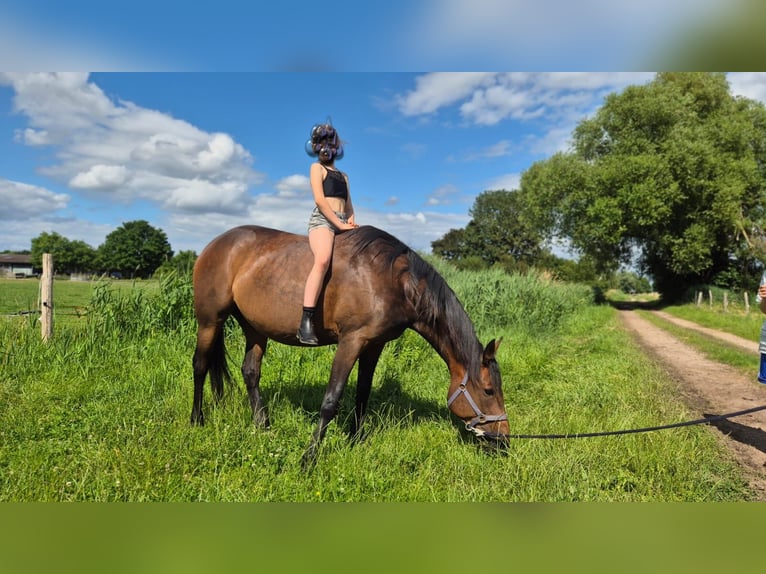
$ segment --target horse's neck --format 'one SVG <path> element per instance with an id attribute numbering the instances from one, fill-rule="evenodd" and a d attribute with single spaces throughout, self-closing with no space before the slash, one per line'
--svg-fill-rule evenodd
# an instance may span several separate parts
<path id="1" fill-rule="evenodd" d="M 466 361 L 462 358 L 456 343 L 449 335 L 449 331 L 446 327 L 435 324 L 427 324 L 418 322 L 414 324 L 412 328 L 422 336 L 436 351 L 448 366 L 452 378 L 460 378 L 468 368 Z"/>
<path id="2" fill-rule="evenodd" d="M 446 363 L 453 378 L 460 377 L 470 368 L 469 364 L 474 361 L 472 355 L 475 351 L 474 346 L 480 350 L 481 346 L 476 337 L 472 322 L 457 297 L 447 285 L 442 286 L 436 281 L 431 284 L 424 286 L 422 282 L 416 281 L 420 284 L 411 300 L 416 319 L 411 327 L 428 341 Z M 436 291 L 426 291 L 433 288 Z"/>

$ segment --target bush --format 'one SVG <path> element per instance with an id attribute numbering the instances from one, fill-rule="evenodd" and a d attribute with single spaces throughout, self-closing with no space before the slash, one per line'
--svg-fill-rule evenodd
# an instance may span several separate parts
<path id="1" fill-rule="evenodd" d="M 564 320 L 582 307 L 593 304 L 595 295 L 593 289 L 586 285 L 561 283 L 545 278 L 542 274 L 531 272 L 524 274 L 509 274 L 501 269 L 494 268 L 478 271 L 461 271 L 450 264 L 435 258 L 429 260 L 453 289 L 473 321 L 477 331 L 482 333 L 510 327 L 535 332 L 556 328 Z"/>

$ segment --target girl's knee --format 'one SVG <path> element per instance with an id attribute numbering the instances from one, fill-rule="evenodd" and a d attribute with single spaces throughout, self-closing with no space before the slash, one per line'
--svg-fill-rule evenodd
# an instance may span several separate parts
<path id="1" fill-rule="evenodd" d="M 314 262 L 314 271 L 324 274 L 328 269 L 330 264 L 331 258 L 315 257 Z"/>

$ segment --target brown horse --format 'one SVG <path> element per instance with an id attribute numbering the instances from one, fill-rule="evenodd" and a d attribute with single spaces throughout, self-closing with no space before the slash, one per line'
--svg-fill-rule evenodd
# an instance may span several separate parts
<path id="1" fill-rule="evenodd" d="M 320 345 L 337 344 L 328 386 L 319 413 L 319 421 L 302 461 L 305 468 L 313 463 L 330 421 L 335 417 L 343 390 L 355 362 L 359 360 L 356 402 L 350 436 L 360 436 L 376 364 L 386 343 L 397 338 L 409 327 L 424 337 L 444 360 L 450 372 L 448 407 L 475 435 L 505 444 L 509 430 L 499 371 L 495 357 L 499 342 L 491 341 L 484 348 L 477 339 L 473 325 L 460 302 L 443 278 L 424 260 L 392 235 L 368 225 L 337 235 L 333 258 L 317 307 L 315 322 Z M 198 326 L 197 341 L 193 361 L 194 393 L 191 423 L 203 424 L 203 386 L 208 371 L 216 398 L 222 397 L 224 379 L 229 378 L 225 360 L 224 323 L 231 314 L 244 331 L 246 346 L 242 370 L 255 425 L 269 426 L 268 416 L 259 389 L 261 363 L 269 339 L 288 345 L 301 345 L 295 336 L 300 320 L 303 286 L 313 261 L 307 237 L 259 226 L 243 226 L 229 230 L 213 240 L 198 257 L 193 272 L 194 304 Z"/>

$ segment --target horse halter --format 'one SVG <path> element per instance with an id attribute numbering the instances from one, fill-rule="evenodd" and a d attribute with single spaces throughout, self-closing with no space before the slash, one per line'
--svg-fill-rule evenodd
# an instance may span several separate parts
<path id="1" fill-rule="evenodd" d="M 468 374 L 467 371 L 458 387 L 449 398 L 447 402 L 449 408 L 459 395 L 464 395 L 467 401 L 472 408 L 476 416 L 465 424 L 466 430 L 471 432 L 478 437 L 493 439 L 503 438 L 506 436 L 496 433 L 488 433 L 481 429 L 475 427 L 479 424 L 508 420 L 507 413 L 496 415 L 486 415 L 480 410 L 467 389 Z"/>

